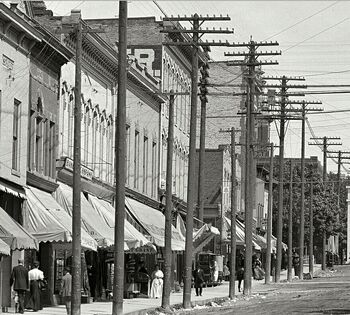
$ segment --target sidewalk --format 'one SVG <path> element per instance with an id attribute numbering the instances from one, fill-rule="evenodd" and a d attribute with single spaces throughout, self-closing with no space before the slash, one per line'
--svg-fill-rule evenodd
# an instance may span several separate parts
<path id="1" fill-rule="evenodd" d="M 124 299 L 124 314 L 133 315 L 145 315 L 149 311 L 158 307 L 161 305 L 161 299 L 136 298 L 134 299 Z M 195 304 L 204 304 L 219 298 L 223 298 L 228 296 L 229 283 L 224 281 L 221 285 L 214 287 L 203 288 L 203 296 L 196 296 L 193 288 L 192 290 L 191 301 Z M 112 312 L 112 301 L 108 302 L 96 302 L 89 304 L 81 304 L 81 315 L 110 315 Z M 264 284 L 264 280 L 259 281 L 253 280 L 252 283 L 252 293 L 263 293 L 268 291 L 275 290 L 276 284 L 266 285 Z M 40 315 L 66 315 L 65 305 L 61 305 L 54 307 L 47 307 L 35 314 Z M 171 294 L 171 304 L 181 304 L 183 296 L 182 292 Z M 280 281 L 284 281 L 287 277 L 287 273 L 284 269 L 281 273 Z M 304 273 L 308 273 L 308 266 L 304 265 Z M 314 271 L 321 268 L 319 265 L 314 265 Z M 14 313 L 14 308 L 10 309 L 8 314 Z M 240 295 L 243 293 L 238 291 L 236 286 L 236 294 Z M 27 314 L 33 313 L 28 310 Z"/>

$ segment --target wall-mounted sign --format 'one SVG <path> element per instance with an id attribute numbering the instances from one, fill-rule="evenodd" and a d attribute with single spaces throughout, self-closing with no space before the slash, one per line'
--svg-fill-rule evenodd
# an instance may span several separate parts
<path id="1" fill-rule="evenodd" d="M 92 180 L 93 174 L 93 170 L 90 169 L 82 165 L 81 166 L 81 175 L 82 177 L 87 179 Z M 69 170 L 73 172 L 73 160 L 67 157 L 65 160 L 65 162 L 64 167 Z"/>
<path id="2" fill-rule="evenodd" d="M 14 65 L 14 61 L 10 59 L 10 58 L 3 54 L 2 57 L 2 63 L 4 67 L 10 70 L 13 70 Z"/>

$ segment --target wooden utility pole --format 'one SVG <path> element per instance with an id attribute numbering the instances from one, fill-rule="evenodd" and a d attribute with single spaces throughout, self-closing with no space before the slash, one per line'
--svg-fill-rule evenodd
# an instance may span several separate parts
<path id="1" fill-rule="evenodd" d="M 322 144 L 316 143 L 309 143 L 309 145 L 315 145 L 319 146 L 322 145 L 323 157 L 323 188 L 325 192 L 326 190 L 327 168 L 327 150 L 328 146 L 333 145 L 340 145 L 343 143 L 330 143 L 329 140 L 340 140 L 340 138 L 338 137 L 329 137 L 326 136 L 322 137 L 313 137 L 309 139 L 314 140 L 322 140 Z M 326 230 L 323 231 L 322 242 L 322 270 L 326 270 L 326 247 L 327 235 Z"/>
<path id="2" fill-rule="evenodd" d="M 338 183 L 337 188 L 337 204 L 339 210 L 340 208 L 340 204 L 341 184 L 341 165 L 344 164 L 348 164 L 348 162 L 343 162 L 343 160 L 349 160 L 350 158 L 349 156 L 343 156 L 343 154 L 350 154 L 350 152 L 348 151 L 342 151 L 338 150 L 340 151 L 327 151 L 327 153 L 336 154 L 338 155 L 336 156 L 327 156 L 330 158 L 337 158 L 337 169 L 338 167 L 337 175 L 337 179 Z M 332 237 L 334 237 L 334 243 L 337 249 L 338 252 L 339 250 L 339 233 Z M 339 213 L 337 213 L 337 221 L 339 224 Z"/>
<path id="3" fill-rule="evenodd" d="M 165 269 L 164 276 L 164 280 L 162 300 L 162 308 L 167 311 L 170 309 L 171 278 L 172 256 L 172 250 L 171 246 L 172 236 L 172 212 L 173 208 L 172 197 L 172 168 L 174 141 L 174 97 L 173 90 L 170 91 L 169 110 L 168 132 L 167 147 L 167 157 L 166 184 L 166 197 L 165 220 L 165 237 L 164 260 Z"/>
<path id="4" fill-rule="evenodd" d="M 269 183 L 268 208 L 267 219 L 267 252 L 265 270 L 265 284 L 269 284 L 270 282 L 271 264 L 271 256 L 272 248 L 271 244 L 272 238 L 272 223 L 273 201 L 273 182 L 274 170 L 273 172 L 274 164 L 274 145 L 272 142 L 270 145 L 270 162 Z"/>
<path id="5" fill-rule="evenodd" d="M 126 106 L 127 62 L 127 1 L 119 1 L 119 26 L 118 49 L 118 83 L 117 112 L 115 134 L 115 183 L 116 187 L 115 204 L 115 230 L 114 263 L 113 299 L 113 304 L 112 315 L 123 315 L 124 283 L 124 231 L 125 209 L 125 180 L 126 176 L 125 165 L 126 147 L 125 143 L 126 139 Z"/>
<path id="6" fill-rule="evenodd" d="M 72 11 L 71 16 L 75 16 L 78 20 L 75 30 L 76 38 L 76 53 L 75 76 L 75 90 L 74 127 L 74 142 L 73 181 L 73 193 L 72 230 L 73 235 L 72 244 L 72 282 L 71 305 L 71 309 L 72 315 L 80 315 L 81 301 L 81 114 L 81 73 L 82 51 L 82 32 L 81 15 L 80 11 Z"/>
<path id="7" fill-rule="evenodd" d="M 220 130 L 220 132 L 229 132 L 231 135 L 231 217 L 230 215 L 231 224 L 230 231 L 231 237 L 230 248 L 231 246 L 230 259 L 230 270 L 229 293 L 229 298 L 232 299 L 235 297 L 235 286 L 236 264 L 236 224 L 237 202 L 237 189 L 236 166 L 236 145 L 235 138 L 236 132 L 240 132 L 240 130 L 236 130 L 233 126 L 230 130 Z"/>
<path id="8" fill-rule="evenodd" d="M 208 100 L 207 96 L 208 92 L 207 86 L 208 82 L 209 72 L 208 74 L 209 67 L 208 63 L 204 63 L 201 70 L 200 89 L 201 110 L 200 127 L 200 139 L 199 162 L 199 167 L 198 171 L 199 175 L 198 180 L 198 219 L 203 223 L 204 213 L 204 194 L 205 160 L 204 162 L 205 154 L 205 145 L 206 123 L 206 108 Z"/>
<path id="9" fill-rule="evenodd" d="M 302 101 L 302 123 L 301 146 L 301 198 L 300 221 L 299 245 L 300 268 L 299 269 L 299 279 L 303 279 L 303 271 L 304 249 L 304 237 L 305 215 L 305 132 L 306 112 L 319 112 L 324 110 L 319 108 L 307 108 L 307 104 L 321 104 L 321 102 L 314 102 Z"/>
<path id="10" fill-rule="evenodd" d="M 263 80 L 277 80 L 281 82 L 280 85 L 275 85 L 267 84 L 263 86 L 266 88 L 280 88 L 280 93 L 278 94 L 281 98 L 280 105 L 279 115 L 274 117 L 280 119 L 279 142 L 279 156 L 278 195 L 278 203 L 277 226 L 277 254 L 275 274 L 275 282 L 279 283 L 280 278 L 282 255 L 282 242 L 283 220 L 283 192 L 284 170 L 284 150 L 285 128 L 285 123 L 287 119 L 287 112 L 286 108 L 287 102 L 287 98 L 289 95 L 287 92 L 288 88 L 303 88 L 306 86 L 294 85 L 288 85 L 287 87 L 287 82 L 291 80 L 296 81 L 304 81 L 305 79 L 301 77 L 289 77 L 284 76 L 280 77 L 263 77 Z M 294 119 L 292 116 L 288 119 Z M 277 111 L 272 109 L 269 111 Z M 302 94 L 297 96 L 304 96 Z"/>
<path id="11" fill-rule="evenodd" d="M 293 237 L 293 185 L 293 163 L 291 159 L 290 161 L 290 180 L 289 191 L 290 189 L 289 198 L 289 203 L 288 224 L 288 264 L 287 279 L 289 282 L 292 281 L 292 257 Z"/>
<path id="12" fill-rule="evenodd" d="M 313 276 L 313 266 L 314 268 L 313 261 L 313 184 L 311 181 L 310 186 L 310 197 L 309 216 L 309 226 L 310 224 L 309 231 L 309 236 L 310 240 L 309 241 L 309 272 L 312 278 Z"/>
<path id="13" fill-rule="evenodd" d="M 192 29 L 179 28 L 175 24 L 174 27 L 161 30 L 162 33 L 177 34 L 183 34 L 185 33 L 193 35 L 190 41 L 165 42 L 164 45 L 175 46 L 192 46 L 192 59 L 191 82 L 191 105 L 189 153 L 188 176 L 187 206 L 186 221 L 185 263 L 184 278 L 183 301 L 184 308 L 189 308 L 191 304 L 192 264 L 193 254 L 193 220 L 196 197 L 194 193 L 196 184 L 195 172 L 196 142 L 196 120 L 197 112 L 198 90 L 198 73 L 199 51 L 199 47 L 210 46 L 222 46 L 222 43 L 216 43 L 200 42 L 201 35 L 208 33 L 234 33 L 230 30 L 214 30 L 205 30 L 199 27 L 206 21 L 227 21 L 231 18 L 221 16 L 217 17 L 201 16 L 195 14 L 190 17 L 166 17 L 162 19 L 165 21 L 189 21 L 192 25 Z"/>
<path id="14" fill-rule="evenodd" d="M 72 279 L 71 302 L 71 309 L 72 315 L 80 315 L 81 301 L 81 262 L 82 258 L 81 245 L 81 115 L 81 79 L 82 57 L 82 43 L 83 39 L 82 34 L 95 33 L 101 33 L 105 31 L 102 29 L 94 29 L 83 27 L 81 11 L 76 9 L 71 11 L 71 16 L 62 16 L 62 25 L 53 31 L 57 34 L 69 34 L 74 33 L 75 37 L 75 47 L 76 51 L 75 56 L 75 78 L 74 97 L 75 101 L 74 114 L 74 142 L 73 155 L 74 159 L 73 164 L 73 192 L 72 231 Z"/>
<path id="15" fill-rule="evenodd" d="M 247 85 L 246 124 L 246 147 L 245 145 L 246 162 L 245 171 L 246 169 L 245 194 L 245 245 L 246 243 L 245 257 L 244 294 L 249 295 L 251 294 L 252 281 L 252 261 L 253 251 L 252 247 L 253 233 L 253 215 L 255 206 L 255 183 L 256 179 L 255 175 L 256 171 L 254 156 L 255 129 L 254 116 L 255 112 L 256 80 L 255 66 L 278 64 L 277 61 L 258 61 L 259 56 L 265 56 L 280 55 L 282 52 L 260 52 L 256 50 L 261 46 L 278 46 L 277 42 L 272 43 L 262 42 L 256 42 L 251 40 L 247 43 L 243 43 L 231 44 L 230 47 L 247 47 L 249 51 L 247 52 L 241 52 L 225 53 L 225 56 L 231 56 L 235 57 L 240 56 L 247 57 L 247 61 L 243 61 L 228 63 L 232 66 L 248 66 Z"/>

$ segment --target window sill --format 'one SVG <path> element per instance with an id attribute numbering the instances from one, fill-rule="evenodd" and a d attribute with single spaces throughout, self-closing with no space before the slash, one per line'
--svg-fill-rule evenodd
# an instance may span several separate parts
<path id="1" fill-rule="evenodd" d="M 20 172 L 14 169 L 11 169 L 11 174 L 18 177 L 22 177 L 21 176 Z"/>

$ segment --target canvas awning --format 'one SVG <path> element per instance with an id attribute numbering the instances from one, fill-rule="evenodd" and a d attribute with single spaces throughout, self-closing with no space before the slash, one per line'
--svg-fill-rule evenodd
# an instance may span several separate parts
<path id="1" fill-rule="evenodd" d="M 25 193 L 23 188 L 22 187 L 18 188 L 14 187 L 2 180 L 0 180 L 0 190 L 7 193 L 11 194 L 16 197 L 23 199 L 26 199 Z"/>
<path id="2" fill-rule="evenodd" d="M 154 245 L 140 232 L 129 222 L 125 218 L 124 223 L 124 240 L 128 246 L 129 251 L 136 252 L 140 253 L 144 251 L 146 253 L 155 253 L 156 249 Z M 99 212 L 109 226 L 110 225 L 114 230 L 115 224 L 115 209 L 110 203 L 106 201 L 89 194 L 88 199 L 96 211 Z"/>
<path id="3" fill-rule="evenodd" d="M 39 244 L 38 240 L 34 237 L 27 231 L 25 229 L 0 207 L 0 237 L 10 248 L 12 250 L 32 249 L 39 250 Z"/>
<path id="4" fill-rule="evenodd" d="M 10 255 L 10 249 L 9 245 L 4 242 L 4 241 L 0 239 L 0 255 Z"/>
<path id="5" fill-rule="evenodd" d="M 211 224 L 204 224 L 201 228 L 193 233 L 193 255 L 194 255 L 203 249 L 203 247 L 209 243 L 216 235 L 220 235 L 220 231 L 215 227 L 211 226 Z"/>
<path id="6" fill-rule="evenodd" d="M 133 199 L 126 197 L 126 205 L 127 209 L 131 212 L 138 221 L 153 238 L 154 244 L 160 247 L 164 247 L 165 231 L 165 216 L 158 210 L 152 208 L 148 206 Z M 185 239 L 173 225 L 172 230 L 172 247 L 171 245 L 173 251 L 185 251 Z"/>
<path id="7" fill-rule="evenodd" d="M 245 245 L 245 229 L 244 224 L 236 220 L 236 244 L 239 245 Z M 258 243 L 257 238 L 257 234 L 256 236 L 253 232 L 253 245 L 256 250 L 261 250 L 261 246 Z M 231 225 L 231 221 L 229 218 L 225 217 L 225 222 L 226 220 L 228 229 L 230 229 Z"/>
<path id="8" fill-rule="evenodd" d="M 56 201 L 51 194 L 32 187 L 25 189 L 27 197 L 28 213 L 28 219 L 26 225 L 26 227 L 30 233 L 36 237 L 41 242 L 72 242 L 72 218 Z M 96 251 L 97 249 L 97 242 L 89 235 L 87 231 L 82 228 L 81 231 L 81 244 L 84 248 Z"/>
<path id="9" fill-rule="evenodd" d="M 82 221 L 86 229 L 90 234 L 97 242 L 99 247 L 109 247 L 114 245 L 114 229 L 111 224 L 108 224 L 101 213 L 102 212 L 96 211 L 85 197 L 83 193 L 81 193 L 81 213 Z M 57 189 L 56 193 L 56 197 L 59 204 L 72 216 L 73 202 L 73 192 L 72 188 L 67 185 L 60 183 Z M 125 243 L 124 249 L 127 251 L 128 247 Z"/>

